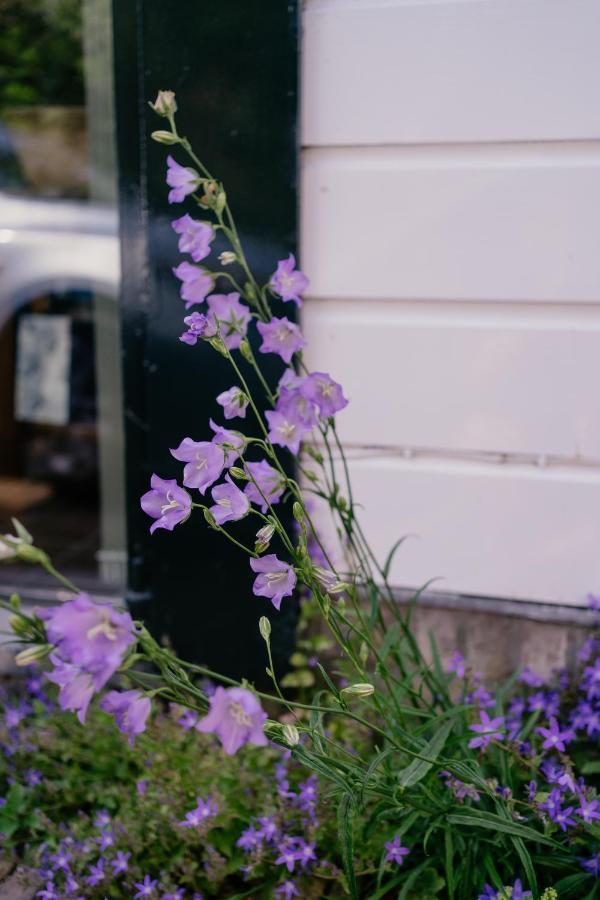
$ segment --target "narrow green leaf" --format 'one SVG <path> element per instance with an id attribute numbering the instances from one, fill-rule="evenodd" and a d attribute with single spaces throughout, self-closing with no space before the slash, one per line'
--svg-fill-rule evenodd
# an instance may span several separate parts
<path id="1" fill-rule="evenodd" d="M 332 681 L 327 673 L 321 664 L 317 662 L 317 667 L 330 690 L 334 697 L 339 698 L 339 690 Z"/>
<path id="2" fill-rule="evenodd" d="M 400 547 L 407 538 L 407 536 L 403 536 L 395 542 L 388 554 L 384 564 L 382 572 L 385 580 L 388 578 L 391 565 L 393 561 L 395 554 Z"/>
<path id="3" fill-rule="evenodd" d="M 371 777 L 379 766 L 388 756 L 394 752 L 393 748 L 388 748 L 375 756 L 368 768 L 364 777 L 364 780 L 361 786 L 360 793 L 360 803 L 363 803 L 365 790 L 367 787 Z"/>
<path id="4" fill-rule="evenodd" d="M 444 746 L 453 727 L 454 723 L 451 721 L 444 723 L 438 730 L 430 742 L 420 751 L 421 755 L 428 758 L 430 762 L 420 759 L 415 759 L 400 773 L 399 780 L 400 787 L 409 787 L 415 785 L 425 776 L 439 756 Z"/>
<path id="5" fill-rule="evenodd" d="M 528 879 L 529 886 L 533 894 L 533 900 L 538 900 L 539 896 L 539 892 L 537 880 L 532 860 L 521 838 L 512 836 L 511 840 L 518 854 Z"/>
<path id="6" fill-rule="evenodd" d="M 491 813 L 485 813 L 478 815 L 473 811 L 469 814 L 452 814 L 448 816 L 448 823 L 453 824 L 484 828 L 512 835 L 560 849 L 560 845 L 533 829 L 515 822 L 509 822 L 498 816 Z"/>
<path id="7" fill-rule="evenodd" d="M 379 655 L 381 662 L 385 661 L 391 650 L 400 640 L 400 627 L 398 623 L 393 623 L 387 631 L 384 639 L 379 650 Z"/>
<path id="8" fill-rule="evenodd" d="M 351 794 L 348 793 L 343 796 L 338 807 L 338 833 L 344 869 L 346 876 L 351 897 L 355 900 L 358 900 L 358 893 L 354 868 L 353 847 L 353 823 L 352 812 L 353 802 Z"/>
<path id="9" fill-rule="evenodd" d="M 449 900 L 453 900 L 454 894 L 454 881 L 453 860 L 454 852 L 452 838 L 452 833 L 450 829 L 446 829 L 444 834 L 445 842 L 445 872 L 448 895 Z"/>

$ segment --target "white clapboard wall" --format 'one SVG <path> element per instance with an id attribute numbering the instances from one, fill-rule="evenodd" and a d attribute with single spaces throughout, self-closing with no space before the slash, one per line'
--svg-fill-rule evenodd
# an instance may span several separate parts
<path id="1" fill-rule="evenodd" d="M 303 11 L 301 252 L 312 286 L 303 311 L 311 367 L 328 371 L 344 385 L 352 405 L 338 417 L 341 434 L 353 460 L 352 469 L 365 525 L 381 558 L 399 535 L 412 534 L 396 558 L 391 574 L 397 586 L 417 586 L 438 575 L 437 590 L 580 605 L 600 583 L 600 0 L 306 0 Z"/>

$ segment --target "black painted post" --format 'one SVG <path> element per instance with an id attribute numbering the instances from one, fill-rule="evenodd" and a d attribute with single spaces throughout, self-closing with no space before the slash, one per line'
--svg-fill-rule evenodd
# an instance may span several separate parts
<path id="1" fill-rule="evenodd" d="M 175 90 L 179 106 L 178 125 L 213 174 L 225 183 L 251 266 L 260 281 L 266 281 L 278 260 L 295 249 L 297 234 L 297 3 L 278 0 L 145 0 L 114 0 L 115 78 L 123 282 L 122 295 L 127 505 L 129 565 L 128 598 L 134 614 L 149 621 L 156 635 L 167 635 L 180 653 L 229 674 L 262 680 L 265 666 L 264 648 L 257 629 L 258 616 L 266 613 L 272 620 L 276 657 L 282 667 L 291 652 L 296 612 L 294 603 L 284 603 L 279 615 L 267 600 L 254 598 L 247 556 L 207 528 L 199 512 L 171 533 L 148 534 L 149 521 L 139 508 L 139 496 L 148 489 L 151 472 L 166 478 L 181 477 L 182 466 L 168 454 L 186 435 L 198 441 L 212 438 L 208 418 L 223 422 L 214 396 L 236 382 L 228 363 L 203 344 L 191 348 L 179 342 L 184 309 L 171 268 L 178 263 L 177 240 L 168 223 L 183 214 L 184 206 L 167 204 L 165 148 L 150 141 L 149 134 L 163 124 L 147 106 L 161 88 Z M 251 545 L 257 526 L 246 519 L 235 530 L 240 540 Z M 275 382 L 283 370 L 274 356 L 270 361 L 270 379 Z M 173 155 L 185 165 L 186 159 L 175 149 Z"/>

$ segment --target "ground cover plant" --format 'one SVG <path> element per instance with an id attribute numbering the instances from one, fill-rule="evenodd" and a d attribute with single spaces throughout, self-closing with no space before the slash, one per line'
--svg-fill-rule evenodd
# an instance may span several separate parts
<path id="1" fill-rule="evenodd" d="M 168 126 L 152 135 L 191 165 L 166 157 L 170 203 L 194 202 L 199 219 L 185 213 L 172 222 L 184 260 L 175 268 L 187 314 L 180 339 L 192 353 L 200 341 L 230 362 L 233 386 L 214 399 L 224 425 L 211 419 L 203 433 L 184 437 L 171 454 L 183 464 L 180 482 L 155 475 L 141 502 L 155 529 L 174 530 L 194 514 L 240 549 L 240 562 L 254 572 L 253 595 L 272 691 L 268 693 L 176 657 L 125 611 L 95 602 L 62 576 L 17 522 L 15 535 L 3 538 L 4 554 L 44 566 L 70 593 L 63 603 L 28 616 L 16 597 L 6 601 L 16 636 L 25 646 L 16 659 L 22 665 L 44 662 L 46 679 L 58 686 L 58 704 L 87 727 L 92 702 L 115 719 L 118 729 L 141 746 L 153 710 L 175 702 L 199 717 L 194 729 L 218 739 L 221 757 L 252 753 L 268 761 L 274 744 L 286 749 L 293 763 L 326 786 L 327 801 L 335 810 L 336 853 L 335 890 L 352 897 L 546 897 L 598 897 L 600 808 L 593 779 L 599 769 L 594 749 L 600 729 L 600 661 L 595 637 L 581 649 L 581 671 L 573 676 L 561 671 L 550 685 L 528 670 L 492 692 L 458 655 L 445 672 L 433 644 L 426 658 L 410 627 L 417 593 L 405 608 L 399 605 L 388 577 L 396 543 L 386 561 L 376 559 L 360 526 L 347 463 L 334 419 L 348 405 L 342 388 L 328 373 L 308 371 L 303 359 L 304 337 L 294 319 L 272 313 L 272 303 L 300 305 L 308 283 L 292 255 L 280 261 L 266 285 L 256 282 L 244 253 L 223 185 L 212 176 L 177 129 L 174 94 L 162 91 L 153 106 Z M 326 656 L 303 654 L 294 676 L 281 684 L 271 656 L 271 619 L 298 590 L 319 624 L 316 633 L 333 647 Z M 320 875 L 309 822 L 304 835 L 279 848 L 278 875 L 260 890 L 286 896 L 309 896 Z M 327 547 L 315 523 L 315 501 L 331 513 L 340 546 Z M 277 386 L 267 382 L 260 365 L 262 354 L 280 356 L 282 373 Z M 256 543 L 244 547 L 234 524 L 251 516 L 256 522 Z M 160 876 L 146 872 L 138 896 L 158 896 Z M 250 823 L 245 849 L 252 853 L 269 841 Z M 279 513 L 287 503 L 297 526 L 287 530 Z M 249 372 L 260 386 L 261 396 L 255 399 L 248 385 Z M 297 458 L 297 477 L 289 475 L 288 453 Z M 256 354 L 247 336 L 253 330 L 262 342 Z M 213 244 L 226 247 L 214 260 Z M 202 796 L 203 811 L 213 802 Z"/>

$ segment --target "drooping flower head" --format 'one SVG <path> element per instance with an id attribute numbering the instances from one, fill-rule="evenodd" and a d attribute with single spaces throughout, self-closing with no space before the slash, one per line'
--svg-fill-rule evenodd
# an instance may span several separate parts
<path id="1" fill-rule="evenodd" d="M 95 604 L 88 595 L 82 594 L 59 606 L 38 610 L 39 617 L 45 621 L 48 640 L 55 645 L 62 660 L 90 673 L 96 690 L 101 688 L 121 664 L 128 648 L 135 640 L 133 621 L 128 612 L 119 612 L 110 604 Z"/>
<path id="2" fill-rule="evenodd" d="M 161 528 L 172 531 L 175 526 L 189 517 L 191 510 L 191 497 L 185 490 L 178 485 L 176 480 L 162 479 L 154 473 L 151 478 L 151 490 L 142 496 L 140 501 L 143 511 L 156 520 L 150 527 L 150 533 L 154 533 L 156 529 Z"/>
<path id="3" fill-rule="evenodd" d="M 210 292 L 214 287 L 214 279 L 212 275 L 201 267 L 192 264 L 186 261 L 182 261 L 177 267 L 173 268 L 173 273 L 182 283 L 180 289 L 180 296 L 185 302 L 186 310 L 196 304 L 202 303 Z"/>
<path id="4" fill-rule="evenodd" d="M 200 721 L 196 727 L 198 731 L 205 733 L 215 733 L 219 738 L 226 753 L 233 756 L 244 743 L 250 743 L 259 746 L 265 746 L 268 742 L 262 727 L 268 716 L 262 709 L 259 700 L 252 692 L 244 688 L 223 688 L 218 686 L 210 700 L 210 708 L 207 716 Z"/>
<path id="5" fill-rule="evenodd" d="M 238 386 L 234 386 L 229 389 L 219 394 L 216 399 L 218 404 L 223 407 L 225 419 L 231 419 L 237 417 L 245 418 L 247 408 L 249 401 L 245 393 Z"/>
<path id="6" fill-rule="evenodd" d="M 175 203 L 182 202 L 186 196 L 194 192 L 197 188 L 199 184 L 199 174 L 192 168 L 183 167 L 179 164 L 169 155 L 167 158 L 167 173 L 166 180 L 171 190 L 168 195 L 168 203 Z"/>
<path id="7" fill-rule="evenodd" d="M 197 489 L 203 494 L 220 476 L 225 464 L 225 453 L 216 443 L 205 441 L 196 442 L 186 436 L 177 448 L 170 450 L 173 457 L 178 460 L 187 463 L 184 468 L 183 484 L 188 487 Z"/>
<path id="8" fill-rule="evenodd" d="M 217 333 L 214 323 L 206 315 L 196 312 L 194 312 L 183 319 L 188 329 L 188 330 L 181 335 L 179 340 L 191 346 L 195 345 L 199 339 L 214 337 Z"/>
<path id="9" fill-rule="evenodd" d="M 182 253 L 189 253 L 195 262 L 199 262 L 210 254 L 210 245 L 216 235 L 212 227 L 208 222 L 195 220 L 188 214 L 171 222 L 173 230 L 179 235 L 178 249 Z"/>
<path id="10" fill-rule="evenodd" d="M 278 559 L 275 554 L 269 554 L 259 558 L 250 558 L 250 566 L 257 575 L 253 587 L 253 593 L 257 596 L 265 597 L 271 600 L 275 608 L 279 610 L 283 598 L 292 594 L 296 584 L 296 575 L 291 565 Z"/>
<path id="11" fill-rule="evenodd" d="M 276 353 L 289 365 L 293 355 L 305 346 L 306 342 L 298 326 L 284 317 L 280 318 L 274 317 L 268 322 L 257 321 L 257 328 L 263 340 L 259 351 L 263 353 Z"/>
<path id="12" fill-rule="evenodd" d="M 282 260 L 278 262 L 277 270 L 272 277 L 270 284 L 274 291 L 285 301 L 294 301 L 298 306 L 302 305 L 301 295 L 307 288 L 309 284 L 309 279 L 300 271 L 296 269 L 296 262 L 294 254 L 290 254 L 287 260 Z"/>
<path id="13" fill-rule="evenodd" d="M 122 692 L 110 691 L 101 699 L 99 706 L 106 712 L 113 715 L 120 731 L 128 736 L 130 744 L 134 743 L 134 738 L 145 730 L 147 719 L 151 711 L 151 700 L 136 689 Z"/>
<path id="14" fill-rule="evenodd" d="M 214 322 L 219 324 L 220 335 L 229 351 L 240 347 L 242 339 L 246 334 L 251 315 L 249 308 L 240 302 L 240 293 L 232 292 L 227 294 L 214 294 L 208 297 L 209 316 Z"/>
<path id="15" fill-rule="evenodd" d="M 247 514 L 250 507 L 250 502 L 248 498 L 233 482 L 230 476 L 226 474 L 225 479 L 225 483 L 218 485 L 212 489 L 212 496 L 215 504 L 209 508 L 218 526 L 230 521 L 236 521 L 242 518 Z"/>
<path id="16" fill-rule="evenodd" d="M 285 486 L 284 476 L 265 460 L 255 462 L 246 462 L 245 467 L 253 480 L 247 483 L 244 492 L 250 501 L 260 507 L 262 512 L 266 513 L 268 509 L 268 504 L 275 505 L 282 496 Z"/>

